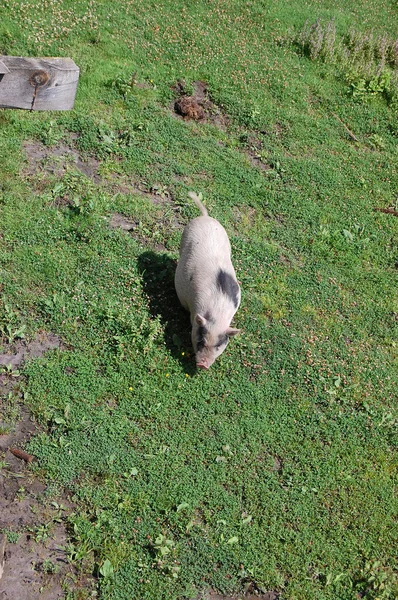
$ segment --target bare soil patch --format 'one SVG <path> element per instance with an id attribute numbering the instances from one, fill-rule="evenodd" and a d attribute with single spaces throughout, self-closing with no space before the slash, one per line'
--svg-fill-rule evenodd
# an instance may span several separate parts
<path id="1" fill-rule="evenodd" d="M 232 209 L 233 219 L 236 233 L 239 234 L 242 230 L 243 227 L 253 227 L 255 222 L 258 217 L 258 212 L 255 208 L 248 206 L 241 207 L 235 206 Z"/>
<path id="2" fill-rule="evenodd" d="M 252 165 L 257 167 L 263 171 L 267 171 L 272 170 L 272 166 L 267 162 L 267 158 L 264 152 L 263 142 L 254 135 L 250 134 L 248 138 L 247 148 L 246 153 Z"/>
<path id="3" fill-rule="evenodd" d="M 180 207 L 175 202 L 172 192 L 163 186 L 158 185 L 154 185 L 151 187 L 147 187 L 145 183 L 137 183 L 133 188 L 134 192 L 142 195 L 154 205 L 160 207 L 165 211 L 169 211 L 167 223 L 168 227 L 172 227 L 174 229 L 182 229 L 184 225 L 180 218 Z"/>
<path id="4" fill-rule="evenodd" d="M 38 171 L 45 171 L 60 178 L 67 171 L 68 166 L 72 165 L 95 183 L 100 182 L 99 169 L 100 162 L 91 156 L 84 157 L 73 147 L 64 143 L 59 143 L 55 146 L 48 147 L 37 141 L 26 141 L 23 145 L 28 162 L 24 175 L 31 176 L 36 175 Z"/>
<path id="5" fill-rule="evenodd" d="M 63 519 L 64 511 L 70 511 L 72 505 L 67 498 L 58 499 L 59 505 L 63 505 L 62 513 L 53 506 L 46 494 L 46 486 L 34 477 L 28 465 L 10 452 L 11 447 L 21 448 L 33 433 L 37 433 L 38 429 L 27 409 L 21 405 L 20 410 L 21 418 L 12 433 L 0 436 L 0 455 L 5 457 L 6 466 L 0 471 L 0 531 L 7 532 L 3 556 L 0 561 L 4 561 L 3 573 L 0 582 L 0 600 L 28 600 L 41 599 L 52 600 L 63 597 L 61 583 L 67 575 L 74 573 L 66 559 L 65 547 L 67 542 L 67 533 Z"/>
<path id="6" fill-rule="evenodd" d="M 179 217 L 181 208 L 174 202 L 172 192 L 163 186 L 157 185 L 150 186 L 144 181 L 138 182 L 119 172 L 112 173 L 107 176 L 100 177 L 99 172 L 100 162 L 92 156 L 83 157 L 73 145 L 73 138 L 71 138 L 70 145 L 61 142 L 56 146 L 49 147 L 37 141 L 28 141 L 23 144 L 28 163 L 24 173 L 38 190 L 47 186 L 50 178 L 53 185 L 55 176 L 59 181 L 65 175 L 71 165 L 103 189 L 113 194 L 121 194 L 125 195 L 132 194 L 139 195 L 148 200 L 155 206 L 163 208 L 167 214 L 167 218 L 161 218 L 161 222 L 169 228 L 178 229 L 183 227 Z M 138 226 L 138 221 L 116 213 L 111 217 L 109 224 L 111 228 L 119 228 L 126 231 L 136 230 Z M 70 205 L 70 199 L 66 196 L 54 199 L 54 206 Z M 159 246 L 163 251 L 164 247 Z"/>
<path id="7" fill-rule="evenodd" d="M 131 231 L 137 228 L 139 224 L 136 220 L 133 220 L 119 213 L 114 213 L 109 220 L 109 227 L 112 229 L 120 229 L 124 231 Z"/>
<path id="8" fill-rule="evenodd" d="M 250 234 L 251 229 L 259 225 L 264 221 L 272 221 L 275 226 L 279 227 L 283 225 L 285 221 L 284 216 L 278 213 L 271 214 L 260 211 L 259 210 L 249 206 L 234 206 L 232 210 L 234 230 L 236 234 L 240 236 Z"/>
<path id="9" fill-rule="evenodd" d="M 0 458 L 6 462 L 0 473 L 0 600 L 53 600 L 64 596 L 61 584 L 67 577 L 76 578 L 74 569 L 67 560 L 65 547 L 68 539 L 64 517 L 72 510 L 72 504 L 66 496 L 58 497 L 55 505 L 46 493 L 46 485 L 35 477 L 30 464 L 11 453 L 10 448 L 22 449 L 30 437 L 40 430 L 29 411 L 22 403 L 22 393 L 21 376 L 15 377 L 16 370 L 28 358 L 39 357 L 49 350 L 62 347 L 60 338 L 52 334 L 41 332 L 30 342 L 20 340 L 8 345 L 5 352 L 0 355 L 0 364 L 10 369 L 0 373 L 0 407 L 10 393 L 18 400 L 19 421 L 12 426 L 0 422 Z"/>
<path id="10" fill-rule="evenodd" d="M 151 203 L 159 208 L 155 217 L 148 217 L 149 221 L 146 223 L 142 223 L 136 218 L 118 213 L 112 214 L 108 222 L 110 229 L 120 229 L 130 233 L 138 241 L 143 245 L 148 247 L 154 250 L 163 252 L 168 248 L 158 240 L 169 237 L 170 232 L 183 228 L 184 224 L 181 220 L 180 213 L 180 207 L 174 202 L 172 194 L 165 188 L 160 186 L 146 187 L 144 183 L 139 184 L 130 184 L 129 194 L 132 192 L 148 199 Z"/>
<path id="11" fill-rule="evenodd" d="M 226 128 L 229 123 L 229 118 L 212 100 L 206 83 L 202 81 L 195 81 L 193 84 L 193 93 L 191 94 L 188 92 L 186 84 L 183 80 L 178 80 L 173 88 L 177 96 L 173 103 L 171 108 L 177 115 L 186 120 L 192 120 L 205 122 L 213 124 L 222 129 Z"/>
<path id="12" fill-rule="evenodd" d="M 141 222 L 119 213 L 114 213 L 110 218 L 108 224 L 111 229 L 119 229 L 130 234 L 142 245 L 158 252 L 163 252 L 167 250 L 165 245 L 158 241 L 149 234 L 149 228 L 145 226 L 141 226 Z"/>
<path id="13" fill-rule="evenodd" d="M 61 347 L 62 343 L 59 337 L 53 334 L 44 332 L 39 332 L 33 340 L 29 342 L 23 340 L 19 340 L 7 346 L 7 351 L 0 354 L 0 365 L 2 365 L 16 369 L 27 359 L 41 357 L 46 352 Z"/>
<path id="14" fill-rule="evenodd" d="M 133 181 L 126 175 L 118 174 L 114 173 L 108 179 L 103 181 L 102 184 L 106 190 L 115 194 L 127 195 L 132 194 L 140 196 L 150 201 L 155 206 L 161 207 L 165 209 L 171 209 L 173 213 L 173 224 L 178 228 L 182 227 L 179 216 L 180 214 L 180 207 L 175 203 L 172 191 L 165 186 L 157 185 L 150 186 L 146 181 Z"/>

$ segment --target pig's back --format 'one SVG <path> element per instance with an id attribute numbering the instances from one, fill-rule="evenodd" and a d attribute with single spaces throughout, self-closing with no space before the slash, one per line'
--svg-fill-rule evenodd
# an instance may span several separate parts
<path id="1" fill-rule="evenodd" d="M 234 269 L 231 260 L 231 246 L 226 231 L 217 220 L 207 216 L 202 216 L 190 221 L 185 228 L 183 233 L 179 259 L 175 276 L 176 291 L 182 305 L 188 310 L 192 312 L 195 305 L 205 303 L 211 300 L 217 286 L 217 282 L 220 272 L 227 273 L 234 279 L 236 278 Z"/>
<path id="2" fill-rule="evenodd" d="M 194 219 L 189 222 L 184 229 L 181 244 L 180 253 L 180 257 L 189 260 L 196 259 L 202 261 L 206 256 L 208 261 L 217 258 L 220 260 L 230 259 L 231 253 L 231 248 L 227 233 L 222 225 L 214 218 L 207 216 L 202 216 Z"/>

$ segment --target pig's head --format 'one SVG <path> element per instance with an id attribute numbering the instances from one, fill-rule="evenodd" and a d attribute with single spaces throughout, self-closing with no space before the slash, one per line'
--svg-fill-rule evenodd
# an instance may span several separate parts
<path id="1" fill-rule="evenodd" d="M 229 341 L 229 338 L 238 334 L 241 330 L 230 327 L 224 327 L 216 323 L 218 322 L 207 315 L 207 318 L 201 315 L 197 314 L 194 319 L 192 326 L 192 343 L 195 353 L 196 364 L 197 368 L 208 369 L 213 363 L 222 353 L 225 349 Z"/>

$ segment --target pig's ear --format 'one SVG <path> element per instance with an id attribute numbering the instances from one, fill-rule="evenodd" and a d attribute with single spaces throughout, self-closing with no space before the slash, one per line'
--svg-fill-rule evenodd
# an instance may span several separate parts
<path id="1" fill-rule="evenodd" d="M 207 321 L 206 320 L 204 317 L 198 314 L 195 316 L 195 320 L 198 325 L 203 326 L 205 325 Z"/>
<path id="2" fill-rule="evenodd" d="M 242 331 L 243 330 L 239 329 L 229 327 L 226 332 L 226 334 L 230 337 L 232 337 L 241 333 Z"/>

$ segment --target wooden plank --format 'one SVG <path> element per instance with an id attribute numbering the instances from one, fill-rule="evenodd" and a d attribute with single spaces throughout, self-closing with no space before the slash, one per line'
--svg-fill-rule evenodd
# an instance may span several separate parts
<path id="1" fill-rule="evenodd" d="M 74 103 L 79 75 L 79 69 L 71 58 L 31 58 L 7 56 L 0 56 L 0 108 L 14 108 L 30 110 L 72 110 Z"/>
<path id="2" fill-rule="evenodd" d="M 9 70 L 5 64 L 0 59 L 0 75 L 5 75 L 3 74 L 9 73 Z"/>

